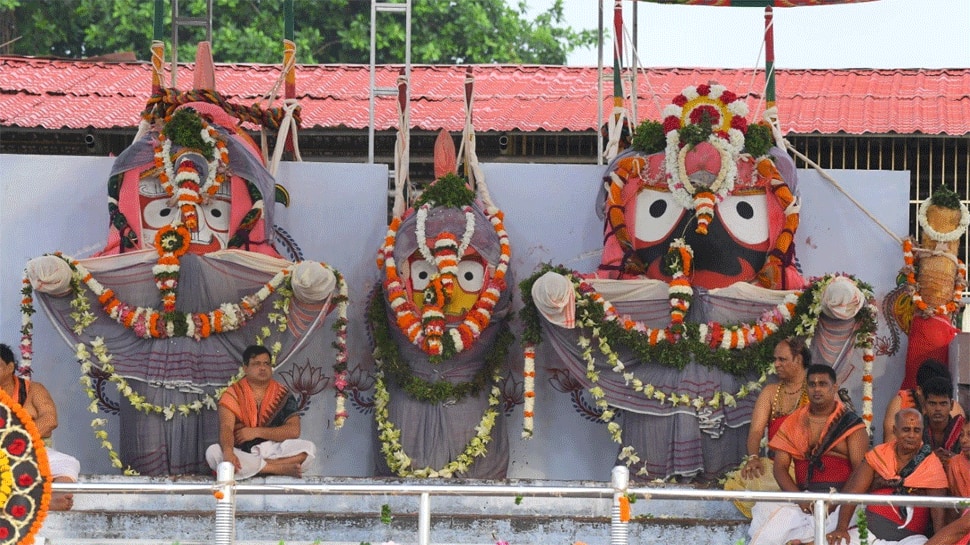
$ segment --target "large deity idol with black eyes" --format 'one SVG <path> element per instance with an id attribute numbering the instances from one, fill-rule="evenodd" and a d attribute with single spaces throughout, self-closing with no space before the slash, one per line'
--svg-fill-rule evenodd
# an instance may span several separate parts
<path id="1" fill-rule="evenodd" d="M 614 441 L 620 444 L 619 459 L 643 475 L 654 477 L 712 477 L 736 465 L 743 455 L 755 394 L 771 373 L 771 350 L 777 340 L 791 335 L 808 336 L 818 361 L 840 366 L 847 358 L 862 357 L 851 348 L 871 344 L 872 310 L 866 303 L 871 294 L 848 276 L 833 275 L 807 282 L 799 272 L 793 243 L 800 216 L 793 161 L 777 147 L 769 125 L 748 125 L 746 100 L 718 84 L 685 88 L 664 110 L 662 122 L 646 121 L 637 128 L 632 148 L 615 158 L 607 169 L 598 207 L 604 220 L 604 248 L 598 271 L 590 275 L 547 265 L 525 284 L 524 295 L 531 297 L 524 316 L 533 316 L 541 330 L 541 341 L 550 340 L 564 370 L 591 396 Z"/>
<path id="2" fill-rule="evenodd" d="M 188 92 L 169 91 L 152 99 L 139 136 L 114 162 L 108 182 L 109 234 L 104 250 L 92 258 L 75 259 L 58 253 L 33 259 L 27 264 L 28 289 L 75 351 L 81 366 L 81 380 L 93 399 L 92 410 L 121 415 L 120 454 L 110 450 L 113 465 L 151 475 L 211 473 L 204 456 L 205 447 L 219 434 L 215 400 L 239 371 L 242 352 L 248 344 L 264 344 L 272 352 L 276 366 L 282 365 L 323 322 L 338 300 L 345 309 L 345 290 L 340 274 L 321 262 L 285 260 L 274 248 L 273 206 L 277 195 L 276 181 L 264 165 L 262 153 L 241 127 L 236 111 L 209 86 Z M 341 354 L 335 367 L 337 388 L 346 383 L 346 354 Z M 115 384 L 122 398 L 116 402 L 105 391 L 108 381 Z M 211 59 L 198 63 L 197 70 L 211 75 Z M 343 420 L 342 395 L 338 395 L 337 425 Z M 29 337 L 25 342 L 25 359 L 29 359 Z"/>

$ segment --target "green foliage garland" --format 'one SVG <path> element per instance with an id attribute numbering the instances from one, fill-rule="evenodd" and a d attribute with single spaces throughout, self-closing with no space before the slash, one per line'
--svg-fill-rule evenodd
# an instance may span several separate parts
<path id="1" fill-rule="evenodd" d="M 194 110 L 188 109 L 183 109 L 175 112 L 162 130 L 162 134 L 171 140 L 173 144 L 201 152 L 209 160 L 213 159 L 214 146 L 202 139 L 201 133 L 203 126 L 202 120 Z"/>
<path id="2" fill-rule="evenodd" d="M 819 299 L 821 290 L 809 287 L 799 297 L 791 319 L 781 324 L 776 332 L 765 337 L 762 342 L 750 345 L 740 349 L 714 349 L 707 343 L 700 340 L 700 323 L 684 322 L 685 332 L 676 342 L 664 341 L 651 345 L 647 336 L 635 331 L 626 330 L 619 321 L 605 321 L 605 313 L 601 305 L 584 301 L 581 293 L 577 293 L 577 328 L 593 323 L 598 332 L 597 336 L 606 340 L 610 346 L 624 346 L 630 349 L 638 359 L 681 370 L 691 361 L 741 377 L 764 372 L 770 368 L 774 346 L 777 341 L 791 336 L 805 334 L 805 322 L 811 322 L 821 303 Z M 580 274 L 562 266 L 543 264 L 535 274 L 520 283 L 521 294 L 524 306 L 519 315 L 524 325 L 523 341 L 541 343 L 541 316 L 533 301 L 531 294 L 532 286 L 539 277 L 550 271 L 564 275 L 575 283 Z M 857 326 L 856 339 L 864 339 L 876 329 L 875 317 L 869 307 L 864 305 L 856 317 Z M 856 280 L 857 285 L 867 296 L 871 297 L 871 286 Z"/>
<path id="3" fill-rule="evenodd" d="M 763 124 L 753 124 L 748 126 L 745 136 L 745 140 L 744 151 L 757 158 L 767 155 L 773 143 L 773 139 L 770 127 Z"/>
<path id="4" fill-rule="evenodd" d="M 454 174 L 446 174 L 425 189 L 417 201 L 415 207 L 427 204 L 434 206 L 453 208 L 460 208 L 474 204 L 475 193 L 467 186 L 466 181 Z"/>
<path id="5" fill-rule="evenodd" d="M 950 209 L 959 210 L 961 203 L 959 195 L 943 185 L 935 190 L 930 198 L 931 204 Z"/>
<path id="6" fill-rule="evenodd" d="M 647 154 L 651 154 L 658 153 L 665 150 L 666 144 L 666 140 L 662 123 L 651 120 L 645 120 L 638 125 L 635 131 L 632 141 L 632 147 L 637 150 Z"/>

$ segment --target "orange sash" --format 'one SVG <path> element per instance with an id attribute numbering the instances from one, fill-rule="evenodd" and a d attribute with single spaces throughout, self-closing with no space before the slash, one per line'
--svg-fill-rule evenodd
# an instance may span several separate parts
<path id="1" fill-rule="evenodd" d="M 822 432 L 822 437 L 826 440 L 813 453 L 810 446 L 811 442 L 809 420 L 809 406 L 805 405 L 798 408 L 784 421 L 775 436 L 769 443 L 769 448 L 786 452 L 796 460 L 808 459 L 811 455 L 820 457 L 842 442 L 850 435 L 860 429 L 864 429 L 864 423 L 855 413 L 849 412 L 841 401 L 836 400 L 836 408 L 828 419 Z"/>
<path id="2" fill-rule="evenodd" d="M 909 476 L 905 477 L 902 483 L 904 487 L 934 489 L 946 488 L 948 484 L 945 471 L 938 457 L 931 452 L 913 471 Z M 880 476 L 887 480 L 892 480 L 900 477 L 896 474 L 897 460 L 895 450 L 896 440 L 876 446 L 865 455 L 866 461 Z"/>
<path id="3" fill-rule="evenodd" d="M 287 388 L 275 380 L 271 379 L 261 404 L 258 408 L 252 390 L 247 378 L 244 377 L 227 389 L 220 399 L 219 404 L 230 410 L 244 427 L 250 428 L 267 426 L 271 422 L 278 411 L 282 408 L 289 393 Z"/>
<path id="4" fill-rule="evenodd" d="M 970 497 L 970 459 L 961 454 L 953 457 L 949 460 L 947 468 L 947 473 L 951 497 L 952 496 Z"/>

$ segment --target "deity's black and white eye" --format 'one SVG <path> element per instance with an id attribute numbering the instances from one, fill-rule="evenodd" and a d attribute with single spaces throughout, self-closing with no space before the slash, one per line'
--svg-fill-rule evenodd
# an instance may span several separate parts
<path id="1" fill-rule="evenodd" d="M 435 266 L 422 259 L 415 260 L 410 263 L 410 277 L 412 289 L 416 291 L 422 291 L 426 288 L 434 274 L 437 272 Z"/>
<path id="2" fill-rule="evenodd" d="M 635 210 L 636 224 L 634 228 L 635 237 L 641 241 L 650 243 L 666 240 L 683 216 L 685 209 L 676 201 L 671 193 L 648 188 L 644 188 L 636 197 Z"/>
<path id="3" fill-rule="evenodd" d="M 150 201 L 145 204 L 142 211 L 142 220 L 145 227 L 156 229 L 160 229 L 172 223 L 175 218 L 176 211 L 173 207 L 169 206 L 167 198 L 159 198 Z"/>
<path id="4" fill-rule="evenodd" d="M 475 293 L 481 290 L 484 284 L 485 270 L 483 264 L 476 259 L 465 259 L 458 263 L 458 277 L 459 286 L 466 292 Z"/>
<path id="5" fill-rule="evenodd" d="M 769 224 L 767 198 L 765 194 L 760 194 L 727 196 L 716 208 L 719 218 L 729 234 L 739 242 L 749 245 L 756 245 L 766 242 L 769 237 Z"/>
<path id="6" fill-rule="evenodd" d="M 231 204 L 229 200 L 219 198 L 215 198 L 201 206 L 202 210 L 207 226 L 212 230 L 216 232 L 229 232 L 230 220 Z"/>

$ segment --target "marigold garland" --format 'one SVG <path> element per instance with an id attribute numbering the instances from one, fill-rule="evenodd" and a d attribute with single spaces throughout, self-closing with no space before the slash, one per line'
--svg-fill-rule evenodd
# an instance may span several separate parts
<path id="1" fill-rule="evenodd" d="M 45 446 L 37 428 L 32 419 L 25 409 L 0 388 L 0 404 L 9 412 L 4 419 L 5 425 L 0 428 L 0 445 L 4 445 L 2 452 L 5 466 L 0 468 L 4 475 L 0 479 L 0 489 L 5 495 L 4 501 L 0 508 L 4 513 L 5 526 L 0 527 L 0 544 L 31 545 L 46 518 L 52 493 L 50 468 Z M 14 496 L 24 501 L 27 505 L 17 505 L 8 511 L 8 501 Z M 9 434 L 19 431 L 30 439 L 29 443 L 21 436 L 8 441 Z M 34 496 L 38 485 L 42 488 L 38 504 Z M 18 468 L 20 478 L 14 479 L 12 474 L 14 466 Z M 36 479 L 25 468 L 34 467 L 37 471 Z M 15 421 L 20 421 L 21 431 L 14 427 Z M 13 532 L 9 531 L 5 525 L 9 525 Z"/>
<path id="2" fill-rule="evenodd" d="M 443 380 L 433 382 L 425 380 L 415 375 L 393 340 L 387 320 L 386 308 L 383 299 L 375 293 L 368 308 L 367 315 L 368 324 L 374 338 L 374 356 L 377 367 L 386 376 L 394 381 L 411 398 L 417 401 L 434 404 L 450 401 L 457 402 L 468 396 L 475 396 L 487 385 L 489 378 L 500 372 L 508 354 L 513 337 L 507 324 L 503 323 L 493 345 L 484 357 L 485 364 L 470 381 L 456 384 Z"/>
<path id="3" fill-rule="evenodd" d="M 439 274 L 429 282 L 424 307 L 420 313 L 408 296 L 393 255 L 397 234 L 402 222 L 401 217 L 395 217 L 389 226 L 384 245 L 378 253 L 378 267 L 384 269 L 386 298 L 394 312 L 397 325 L 413 345 L 419 347 L 436 361 L 452 357 L 469 348 L 478 338 L 491 321 L 493 311 L 506 287 L 505 280 L 511 256 L 511 247 L 502 220 L 502 212 L 491 206 L 485 212 L 499 239 L 501 254 L 494 272 L 475 303 L 465 316 L 462 322 L 453 328 L 445 328 L 442 307 L 448 284 L 454 280 L 448 256 L 461 257 L 458 251 L 467 248 L 474 231 L 474 219 L 470 207 L 463 208 L 466 216 L 466 227 L 461 243 L 454 248 L 455 237 L 437 237 L 434 253 L 426 248 L 423 223 L 419 220 L 431 205 L 421 206 L 418 212 L 417 236 L 423 257 L 439 268 Z"/>
<path id="4" fill-rule="evenodd" d="M 770 354 L 776 341 L 794 334 L 811 339 L 821 315 L 822 292 L 835 278 L 844 277 L 853 281 L 863 294 L 866 303 L 856 315 L 857 327 L 854 346 L 863 349 L 863 418 L 871 427 L 872 415 L 872 369 L 876 328 L 874 296 L 871 287 L 847 275 L 833 274 L 813 279 L 811 288 L 799 294 L 788 294 L 782 303 L 766 312 L 755 323 L 723 324 L 714 321 L 706 324 L 684 324 L 683 333 L 674 333 L 670 328 L 653 328 L 622 315 L 576 271 L 544 264 L 538 272 L 520 284 L 524 307 L 519 315 L 525 323 L 523 336 L 526 343 L 526 361 L 534 357 L 535 345 L 541 342 L 541 316 L 532 299 L 531 290 L 536 279 L 550 271 L 566 276 L 574 285 L 578 325 L 590 332 L 612 371 L 622 375 L 626 383 L 646 398 L 674 405 L 692 406 L 698 411 L 708 408 L 715 409 L 722 405 L 731 406 L 763 385 L 771 362 Z M 743 384 L 736 393 L 717 392 L 709 398 L 662 390 L 643 382 L 627 371 L 612 346 L 627 345 L 640 359 L 680 369 L 690 360 L 739 376 L 760 370 L 760 379 Z M 593 385 L 588 388 L 614 441 L 622 444 L 622 431 L 606 401 L 604 392 L 597 384 L 599 377 L 591 339 L 580 333 L 577 342 L 587 366 L 587 378 Z M 630 446 L 622 451 L 624 460 L 639 459 Z M 532 434 L 531 423 L 522 429 L 524 438 Z"/>

